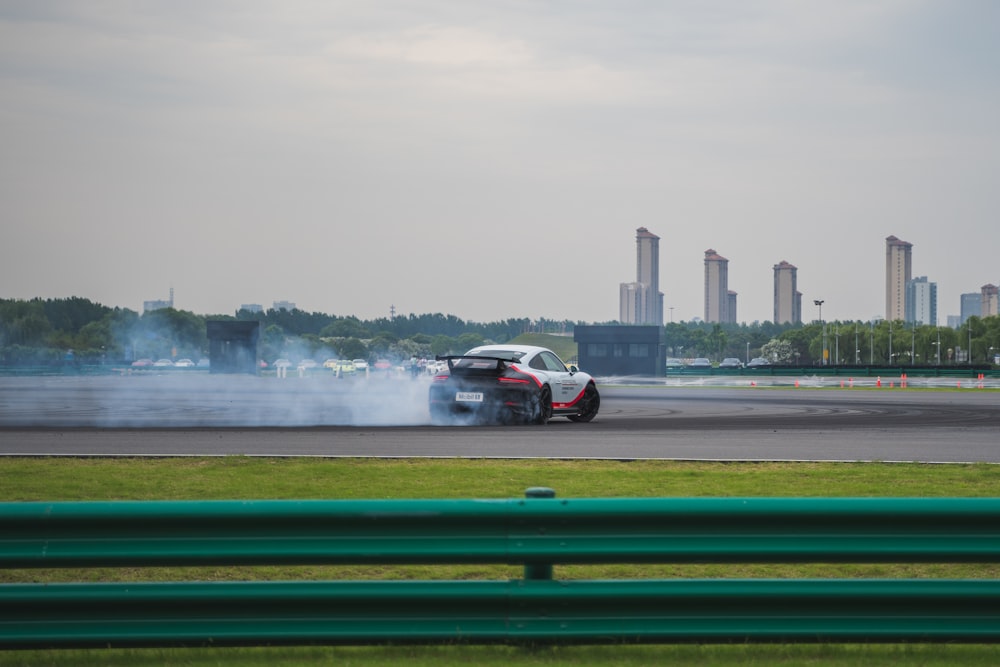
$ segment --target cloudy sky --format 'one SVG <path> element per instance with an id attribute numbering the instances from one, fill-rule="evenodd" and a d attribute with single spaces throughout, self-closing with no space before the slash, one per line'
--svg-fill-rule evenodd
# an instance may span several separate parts
<path id="1" fill-rule="evenodd" d="M 660 236 L 661 284 L 669 321 L 703 316 L 703 256 L 710 247 L 729 259 L 730 289 L 738 292 L 740 321 L 772 319 L 773 265 L 785 259 L 797 266 L 805 320 L 815 319 L 813 299 L 824 299 L 824 319 L 866 319 L 884 313 L 885 236 L 894 235 L 913 244 L 913 272 L 938 283 L 940 322 L 959 311 L 959 295 L 1000 281 L 1000 55 L 1000 4 L 994 0 L 677 0 L 452 1 L 438 0 L 136 1 L 0 0 L 0 298 L 79 297 L 136 310 L 175 291 L 175 307 L 203 314 L 231 313 L 242 304 L 291 300 L 304 310 L 371 318 L 397 313 L 443 313 L 474 321 L 545 317 L 598 323 L 617 319 L 619 283 L 635 281 L 635 229 L 641 225 Z"/>

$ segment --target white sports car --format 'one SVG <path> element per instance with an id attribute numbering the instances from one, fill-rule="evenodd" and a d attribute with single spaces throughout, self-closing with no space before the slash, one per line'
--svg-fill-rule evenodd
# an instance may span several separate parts
<path id="1" fill-rule="evenodd" d="M 447 362 L 447 368 L 434 375 L 429 392 L 429 405 L 432 418 L 436 423 L 446 423 L 465 417 L 477 422 L 522 423 L 545 424 L 552 416 L 564 416 L 574 422 L 589 422 L 597 415 L 600 405 L 600 396 L 592 376 L 562 362 L 556 354 L 547 348 L 523 345 L 484 345 L 457 356 L 438 356 L 437 360 Z"/>

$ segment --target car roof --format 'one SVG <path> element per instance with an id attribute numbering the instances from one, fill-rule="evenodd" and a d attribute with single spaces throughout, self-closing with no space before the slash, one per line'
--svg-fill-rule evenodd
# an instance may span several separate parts
<path id="1" fill-rule="evenodd" d="M 501 345 L 493 344 L 489 345 L 478 346 L 469 350 L 466 354 L 470 354 L 474 353 L 481 354 L 487 352 L 497 352 L 501 351 L 520 352 L 524 354 L 535 353 L 542 351 L 552 351 L 547 348 L 539 346 L 523 345 L 511 344 L 513 345 Z"/>

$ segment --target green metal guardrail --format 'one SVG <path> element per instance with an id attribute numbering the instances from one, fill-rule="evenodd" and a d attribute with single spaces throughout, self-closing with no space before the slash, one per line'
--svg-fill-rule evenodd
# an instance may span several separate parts
<path id="1" fill-rule="evenodd" d="M 0 584 L 0 648 L 128 646 L 419 643 L 450 642 L 801 642 L 1000 641 L 1000 580 L 713 579 L 567 581 L 552 578 L 553 565 L 574 563 L 925 562 L 1000 562 L 1000 499 L 854 499 L 724 498 L 557 499 L 546 489 L 533 489 L 525 499 L 477 500 L 117 502 L 0 503 L 0 565 L 7 568 L 300 564 L 504 563 L 525 565 L 525 578 L 508 581 L 352 581 Z"/>

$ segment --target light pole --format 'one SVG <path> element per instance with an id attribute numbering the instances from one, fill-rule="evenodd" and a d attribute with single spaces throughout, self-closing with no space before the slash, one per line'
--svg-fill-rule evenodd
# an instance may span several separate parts
<path id="1" fill-rule="evenodd" d="M 857 366 L 860 365 L 860 358 L 859 335 L 859 330 L 858 323 L 856 320 L 855 325 L 855 345 L 856 351 L 854 364 Z"/>
<path id="2" fill-rule="evenodd" d="M 746 362 L 748 365 L 749 361 L 749 351 L 750 345 L 749 340 L 746 344 Z"/>
<path id="3" fill-rule="evenodd" d="M 941 363 L 941 359 L 940 355 L 941 353 L 940 344 L 940 329 L 937 329 L 937 364 L 939 367 Z"/>
<path id="4" fill-rule="evenodd" d="M 892 322 L 890 319 L 889 324 L 889 347 L 888 345 L 889 353 L 889 357 L 888 362 L 891 367 L 892 364 L 892 359 L 893 355 L 892 348 L 892 336 L 893 332 L 892 327 Z"/>
<path id="5" fill-rule="evenodd" d="M 836 332 L 835 337 L 836 337 L 835 356 L 835 365 L 838 366 L 840 365 L 839 358 L 839 340 L 840 336 L 839 327 L 839 323 L 836 328 Z"/>
<path id="6" fill-rule="evenodd" d="M 971 322 L 967 321 L 968 327 L 968 346 L 967 363 L 972 364 L 972 341 Z"/>
<path id="7" fill-rule="evenodd" d="M 874 320 L 870 320 L 870 366 L 874 366 Z"/>
<path id="8" fill-rule="evenodd" d="M 826 365 L 826 358 L 827 354 L 826 345 L 826 331 L 822 315 L 822 306 L 825 301 L 823 300 L 817 299 L 813 302 L 818 308 L 819 319 L 822 329 L 822 365 Z"/>

